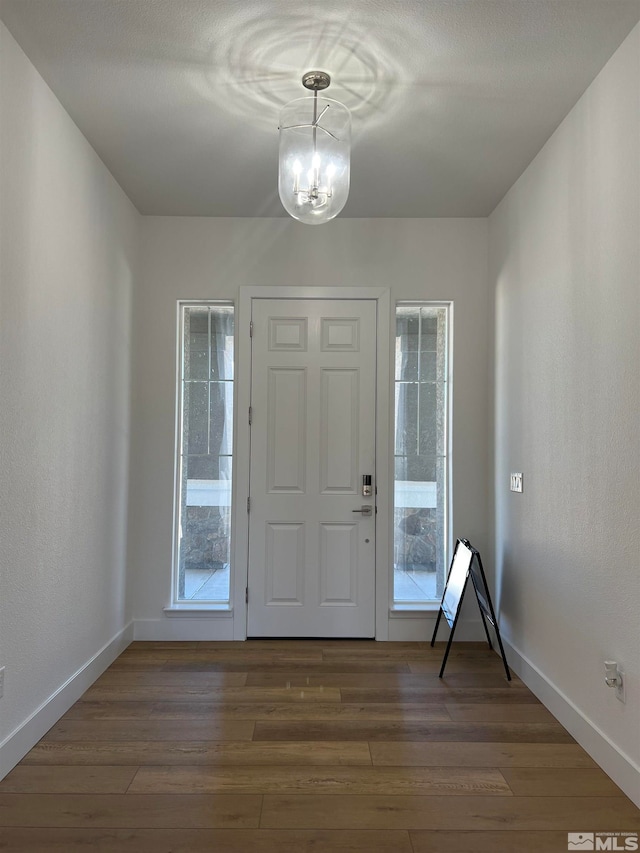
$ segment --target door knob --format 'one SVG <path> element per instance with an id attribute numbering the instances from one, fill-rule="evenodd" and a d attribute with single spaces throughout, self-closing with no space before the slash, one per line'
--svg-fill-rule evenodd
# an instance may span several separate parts
<path id="1" fill-rule="evenodd" d="M 361 513 L 365 516 L 369 517 L 373 515 L 372 514 L 373 509 L 372 505 L 362 505 L 361 509 L 352 510 L 353 513 Z"/>

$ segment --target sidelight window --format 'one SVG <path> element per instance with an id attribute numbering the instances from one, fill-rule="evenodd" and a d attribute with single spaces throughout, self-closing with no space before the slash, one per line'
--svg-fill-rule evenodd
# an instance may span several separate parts
<path id="1" fill-rule="evenodd" d="M 449 334 L 450 306 L 446 304 L 423 303 L 419 304 L 398 304 L 396 311 L 395 362 L 394 578 L 393 597 L 395 606 L 428 604 L 441 599 L 447 562 L 448 517 L 448 422 L 450 383 Z"/>
<path id="2" fill-rule="evenodd" d="M 173 581 L 173 603 L 228 604 L 230 595 L 231 501 L 232 493 L 234 366 L 234 308 L 231 304 L 195 303 L 180 303 L 180 315 L 178 422 L 176 524 Z"/>

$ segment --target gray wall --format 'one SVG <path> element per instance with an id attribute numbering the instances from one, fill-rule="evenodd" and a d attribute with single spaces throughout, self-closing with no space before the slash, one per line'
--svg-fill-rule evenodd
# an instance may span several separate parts
<path id="1" fill-rule="evenodd" d="M 640 526 L 640 88 L 640 26 L 634 30 L 490 218 L 490 275 L 495 294 L 495 469 L 497 570 L 503 630 L 515 647 L 593 728 L 600 730 L 629 763 L 640 760 Z M 627 670 L 627 705 L 622 705 L 604 685 L 603 660 L 618 659 Z M 524 472 L 524 494 L 509 493 L 508 478 L 510 471 Z"/>
<path id="2" fill-rule="evenodd" d="M 0 401 L 0 665 L 6 666 L 4 695 L 0 702 L 0 744 L 123 628 L 127 620 L 125 559 L 130 369 L 130 307 L 140 217 L 7 30 L 0 23 Z"/>
<path id="3" fill-rule="evenodd" d="M 489 546 L 492 521 L 487 512 L 489 474 L 487 459 L 489 324 L 491 308 L 487 285 L 487 220 L 369 220 L 339 219 L 320 228 L 280 219 L 225 219 L 144 217 L 142 227 L 141 276 L 135 302 L 134 388 L 129 551 L 136 619 L 159 620 L 170 596 L 175 401 L 176 327 L 176 299 L 181 298 L 237 299 L 240 286 L 358 286 L 391 287 L 392 299 L 453 299 L 455 316 L 454 350 L 453 491 L 453 535 L 466 535 L 482 549 Z"/>

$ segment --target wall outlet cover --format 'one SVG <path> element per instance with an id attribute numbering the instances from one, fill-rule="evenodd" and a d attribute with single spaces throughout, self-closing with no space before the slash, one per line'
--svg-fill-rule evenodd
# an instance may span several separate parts
<path id="1" fill-rule="evenodd" d="M 510 490 L 514 492 L 519 492 L 520 494 L 523 490 L 523 473 L 511 473 L 510 478 Z"/>

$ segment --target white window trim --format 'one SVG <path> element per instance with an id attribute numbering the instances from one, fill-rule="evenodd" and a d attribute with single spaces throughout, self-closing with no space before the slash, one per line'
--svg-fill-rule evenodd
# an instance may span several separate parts
<path id="1" fill-rule="evenodd" d="M 176 353 L 175 394 L 174 486 L 171 583 L 170 604 L 162 609 L 166 616 L 190 616 L 208 614 L 223 616 L 233 615 L 233 564 L 230 568 L 230 589 L 228 602 L 192 602 L 178 598 L 179 532 L 181 485 L 182 393 L 183 326 L 182 321 L 183 309 L 187 307 L 212 307 L 217 306 L 234 307 L 234 351 L 237 344 L 237 328 L 236 319 L 237 309 L 234 300 L 228 299 L 179 299 L 176 306 Z M 230 552 L 233 555 L 235 518 L 233 505 L 235 492 L 234 485 L 235 480 L 236 438 L 234 425 L 233 435 L 231 513 L 232 518 Z M 236 417 L 237 390 L 234 371 L 234 422 Z"/>
<path id="2" fill-rule="evenodd" d="M 446 452 L 445 479 L 445 510 L 443 539 L 445 546 L 443 560 L 446 581 L 446 572 L 453 552 L 452 529 L 452 513 L 453 509 L 452 494 L 452 413 L 453 391 L 453 356 L 454 302 L 450 300 L 399 300 L 395 302 L 392 318 L 394 325 L 391 341 L 395 341 L 395 321 L 398 307 L 425 307 L 436 308 L 443 307 L 447 309 L 447 391 L 444 441 Z M 435 600 L 427 600 L 411 602 L 405 601 L 396 601 L 394 597 L 394 559 L 392 551 L 389 575 L 388 610 L 388 618 L 413 618 L 414 616 L 439 610 L 440 602 Z M 393 494 L 395 486 L 394 453 L 391 449 L 390 501 L 391 529 L 391 549 L 394 545 L 394 536 L 393 523 L 394 507 Z M 390 357 L 393 362 L 391 381 L 395 387 L 395 347 L 390 346 Z M 390 441 L 395 443 L 395 417 L 391 414 Z"/>
<path id="3" fill-rule="evenodd" d="M 192 617 L 196 615 L 199 617 L 205 616 L 219 618 L 228 618 L 233 617 L 233 608 L 228 605 L 211 603 L 207 604 L 190 605 L 187 603 L 184 604 L 167 606 L 162 609 L 166 617 Z"/>

